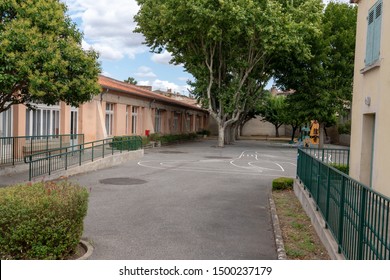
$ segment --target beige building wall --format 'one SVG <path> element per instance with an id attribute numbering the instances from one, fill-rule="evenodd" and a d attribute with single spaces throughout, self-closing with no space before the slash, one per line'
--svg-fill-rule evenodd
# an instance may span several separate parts
<path id="1" fill-rule="evenodd" d="M 145 130 L 149 130 L 151 134 L 155 131 L 155 113 L 156 109 L 161 110 L 161 133 L 166 134 L 172 134 L 173 120 L 175 112 L 179 115 L 178 124 L 178 128 L 174 133 L 182 133 L 189 132 L 185 129 L 183 116 L 188 113 L 193 119 L 191 120 L 192 127 L 191 131 L 195 133 L 195 118 L 203 120 L 199 128 L 204 128 L 207 112 L 187 104 L 177 104 L 177 101 L 171 101 L 168 97 L 160 101 L 159 96 L 151 92 L 145 92 L 137 93 L 137 89 L 131 88 L 124 90 L 120 88 L 121 83 L 116 80 L 120 90 L 103 88 L 102 93 L 96 96 L 89 102 L 84 103 L 77 109 L 71 107 L 62 102 L 54 108 L 59 117 L 58 130 L 52 134 L 70 134 L 71 128 L 71 112 L 77 112 L 77 134 L 84 134 L 84 142 L 89 142 L 106 138 L 110 136 L 132 135 L 132 108 L 136 106 L 137 110 L 136 134 L 141 136 L 145 135 Z M 12 109 L 12 136 L 26 136 L 26 106 L 22 105 L 15 105 Z M 107 135 L 106 126 L 106 106 L 107 102 L 113 104 L 113 116 L 112 135 Z M 42 106 L 40 110 L 48 110 L 51 106 Z M 126 108 L 128 113 L 126 122 Z M 34 116 L 34 121 L 36 124 L 36 119 Z M 30 122 L 32 121 L 32 117 L 30 117 Z"/>
<path id="2" fill-rule="evenodd" d="M 389 124 L 390 116 L 390 34 L 387 29 L 390 25 L 390 1 L 383 0 L 383 9 L 380 48 L 380 57 L 378 61 L 370 67 L 365 67 L 367 28 L 368 24 L 367 22 L 368 10 L 378 1 L 372 0 L 362 0 L 358 2 L 358 16 L 355 63 L 354 83 L 352 113 L 351 149 L 350 162 L 350 176 L 379 192 L 381 192 L 390 198 L 390 149 L 389 145 L 390 141 L 390 128 Z"/>
<path id="3" fill-rule="evenodd" d="M 60 102 L 60 134 L 69 134 L 70 132 L 70 124 L 71 114 L 71 110 L 70 106 L 66 105 L 66 103 L 64 102 Z"/>
<path id="4" fill-rule="evenodd" d="M 79 132 L 80 134 L 84 134 L 84 140 L 85 142 L 89 142 L 93 141 L 99 136 L 103 137 L 103 132 L 100 128 L 100 130 L 97 129 L 98 125 L 97 124 L 98 120 L 97 113 L 97 108 L 96 101 L 93 100 L 93 101 L 85 103 L 79 107 Z M 100 133 L 96 132 L 100 131 Z"/>
<path id="5" fill-rule="evenodd" d="M 246 123 L 242 129 L 241 134 L 243 136 L 266 136 L 275 137 L 276 133 L 274 125 L 268 122 L 264 122 L 260 120 L 262 119 L 258 117 L 255 118 L 250 120 Z M 285 136 L 286 130 L 285 132 L 285 127 L 283 124 L 279 129 L 279 135 L 281 136 Z"/>

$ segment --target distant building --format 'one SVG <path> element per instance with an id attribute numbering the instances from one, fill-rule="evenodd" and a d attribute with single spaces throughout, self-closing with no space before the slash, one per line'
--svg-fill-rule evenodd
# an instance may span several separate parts
<path id="1" fill-rule="evenodd" d="M 262 121 L 261 115 L 256 117 L 250 120 L 245 124 L 240 132 L 241 136 L 256 136 L 275 137 L 276 133 L 275 127 L 272 123 Z M 295 90 L 282 91 L 277 88 L 273 86 L 270 90 L 271 94 L 275 96 L 287 96 L 291 94 L 295 93 Z M 292 130 L 290 125 L 282 125 L 279 129 L 279 135 L 282 137 L 291 137 Z"/>

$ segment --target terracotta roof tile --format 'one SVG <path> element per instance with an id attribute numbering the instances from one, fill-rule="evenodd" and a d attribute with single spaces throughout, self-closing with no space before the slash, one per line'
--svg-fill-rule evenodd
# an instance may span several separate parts
<path id="1" fill-rule="evenodd" d="M 111 90 L 116 90 L 138 96 L 146 98 L 153 100 L 169 103 L 197 110 L 204 111 L 205 110 L 195 105 L 173 99 L 168 97 L 139 87 L 134 85 L 123 82 L 101 75 L 99 75 L 99 83 L 103 88 L 107 88 Z"/>

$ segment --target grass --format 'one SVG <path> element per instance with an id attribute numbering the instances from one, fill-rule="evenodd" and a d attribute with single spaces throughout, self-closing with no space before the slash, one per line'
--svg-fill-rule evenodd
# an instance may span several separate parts
<path id="1" fill-rule="evenodd" d="M 306 214 L 297 198 L 292 190 L 277 190 L 272 192 L 273 197 L 278 215 L 283 238 L 285 248 L 288 259 L 299 260 L 326 260 L 330 258 L 326 250 L 322 244 L 311 223 L 311 221 Z"/>

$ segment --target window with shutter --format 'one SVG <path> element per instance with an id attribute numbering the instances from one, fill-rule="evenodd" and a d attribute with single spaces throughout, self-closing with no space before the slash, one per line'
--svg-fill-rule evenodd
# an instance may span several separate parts
<path id="1" fill-rule="evenodd" d="M 366 54 L 365 65 L 368 66 L 376 62 L 380 57 L 380 52 L 381 32 L 382 16 L 383 4 L 382 0 L 380 0 L 369 10 L 367 19 L 368 21 L 367 35 L 366 48 Z"/>

